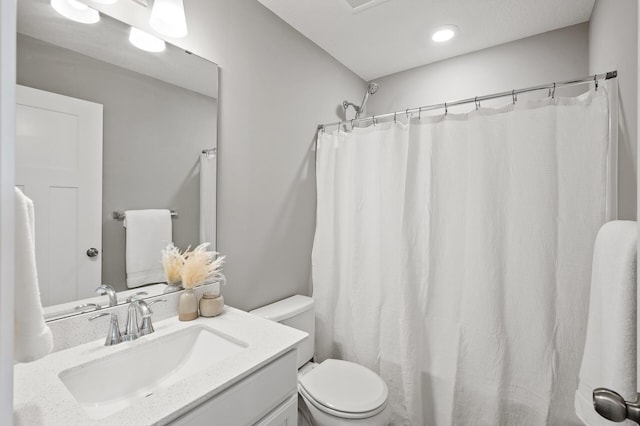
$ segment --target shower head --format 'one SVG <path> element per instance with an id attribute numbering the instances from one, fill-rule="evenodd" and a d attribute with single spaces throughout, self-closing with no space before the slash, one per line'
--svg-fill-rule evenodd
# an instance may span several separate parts
<path id="1" fill-rule="evenodd" d="M 364 109 L 369 96 L 369 95 L 373 95 L 378 91 L 379 87 L 380 86 L 376 83 L 373 82 L 369 83 L 363 99 L 361 104 L 359 108 L 357 108 L 356 119 L 357 119 Z"/>
<path id="2" fill-rule="evenodd" d="M 376 83 L 372 82 L 368 84 L 367 89 L 364 95 L 361 105 L 359 106 L 345 100 L 343 103 L 343 107 L 345 110 L 350 106 L 352 106 L 356 112 L 355 119 L 358 119 L 364 108 L 368 99 L 369 95 L 374 95 L 378 90 L 380 86 Z"/>

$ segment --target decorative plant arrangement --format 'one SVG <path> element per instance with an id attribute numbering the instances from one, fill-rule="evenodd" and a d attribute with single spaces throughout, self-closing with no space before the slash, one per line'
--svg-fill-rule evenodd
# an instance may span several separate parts
<path id="1" fill-rule="evenodd" d="M 162 260 L 166 279 L 169 286 L 174 286 L 181 282 L 186 291 L 180 297 L 178 319 L 184 322 L 198 318 L 198 300 L 193 290 L 197 286 L 210 282 L 218 281 L 225 283 L 225 278 L 222 272 L 225 257 L 214 251 L 207 251 L 208 243 L 201 244 L 192 250 L 186 249 L 183 253 L 171 242 L 162 252 Z"/>
<path id="2" fill-rule="evenodd" d="M 207 251 L 206 249 L 210 244 L 204 242 L 191 251 L 187 251 L 182 255 L 183 261 L 181 276 L 184 288 L 190 289 L 209 281 L 214 281 L 223 280 L 222 268 L 225 257 L 214 251 Z"/>
<path id="3" fill-rule="evenodd" d="M 181 277 L 184 260 L 183 255 L 177 247 L 176 248 L 172 242 L 167 245 L 167 247 L 162 250 L 162 260 L 165 277 L 168 285 L 167 289 L 165 289 L 165 293 L 176 291 L 182 289 L 181 281 Z"/>

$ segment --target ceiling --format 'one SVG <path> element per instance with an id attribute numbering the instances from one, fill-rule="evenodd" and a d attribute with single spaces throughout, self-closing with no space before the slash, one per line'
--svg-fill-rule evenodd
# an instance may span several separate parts
<path id="1" fill-rule="evenodd" d="M 548 31 L 588 21 L 596 0 L 319 0 L 257 0 L 366 81 L 397 72 Z M 455 24 L 459 29 L 457 36 L 451 41 L 438 44 L 431 41 L 431 33 L 438 26 Z"/>

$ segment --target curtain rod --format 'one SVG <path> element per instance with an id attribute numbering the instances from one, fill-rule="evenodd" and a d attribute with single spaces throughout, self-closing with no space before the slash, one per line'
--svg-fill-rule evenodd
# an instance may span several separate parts
<path id="1" fill-rule="evenodd" d="M 478 108 L 481 101 L 511 96 L 516 102 L 518 94 L 525 93 L 547 89 L 551 91 L 550 96 L 554 97 L 556 88 L 565 87 L 592 82 L 594 82 L 597 90 L 598 85 L 597 81 L 603 79 L 607 80 L 617 77 L 617 71 L 615 70 L 601 74 L 597 74 L 579 79 L 553 83 L 508 91 L 466 99 L 419 107 L 409 108 L 405 110 L 345 121 L 342 121 L 318 125 L 318 130 L 324 130 L 328 127 L 349 124 L 353 127 L 354 124 L 369 121 L 377 122 L 375 121 L 382 118 L 396 117 L 402 114 L 420 113 L 423 111 L 428 111 L 438 109 L 444 109 L 446 115 L 448 107 L 456 106 L 471 103 L 475 103 Z"/>

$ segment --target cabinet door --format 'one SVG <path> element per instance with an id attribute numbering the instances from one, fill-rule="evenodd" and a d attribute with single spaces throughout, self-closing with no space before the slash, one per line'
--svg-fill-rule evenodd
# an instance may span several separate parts
<path id="1" fill-rule="evenodd" d="M 298 395 L 294 394 L 290 398 L 275 409 L 255 425 L 257 426 L 297 426 L 297 409 Z"/>
<path id="2" fill-rule="evenodd" d="M 283 401 L 288 402 L 292 395 L 297 395 L 297 350 L 292 350 L 247 377 L 186 413 L 171 423 L 172 426 L 228 426 L 253 425 L 265 418 L 276 409 L 282 406 Z"/>

